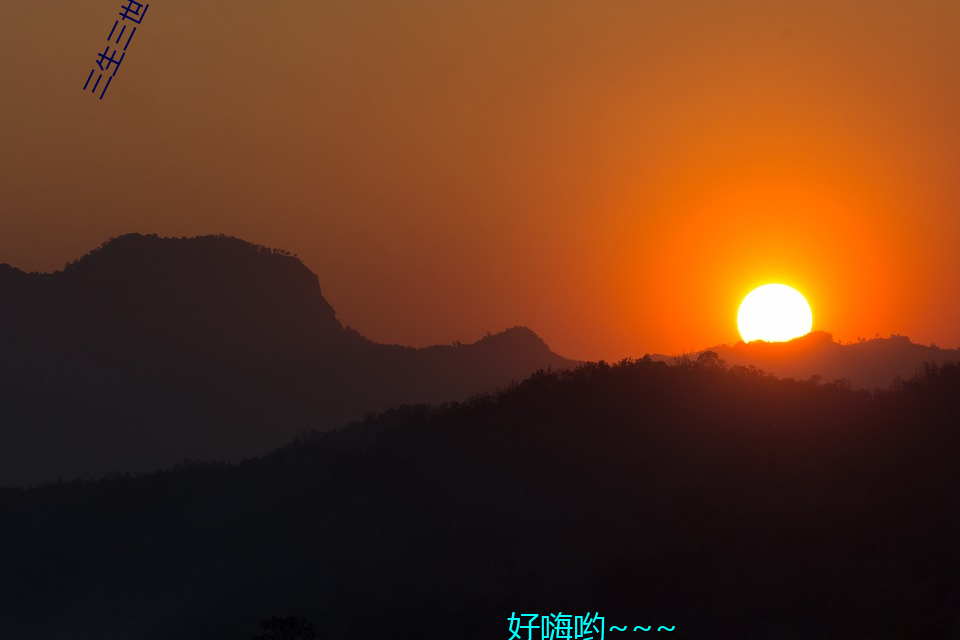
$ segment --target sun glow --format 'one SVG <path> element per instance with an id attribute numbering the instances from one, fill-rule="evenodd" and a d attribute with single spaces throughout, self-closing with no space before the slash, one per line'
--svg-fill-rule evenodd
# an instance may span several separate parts
<path id="1" fill-rule="evenodd" d="M 753 290 L 744 299 L 739 308 L 737 319 L 738 329 L 744 342 L 759 340 L 770 342 L 783 342 L 805 335 L 812 330 L 812 312 L 808 303 L 801 293 L 791 287 L 781 284 L 767 284 Z"/>

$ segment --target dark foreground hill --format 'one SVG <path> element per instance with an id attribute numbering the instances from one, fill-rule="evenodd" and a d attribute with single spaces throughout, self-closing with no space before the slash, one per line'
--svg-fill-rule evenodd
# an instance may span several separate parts
<path id="1" fill-rule="evenodd" d="M 0 487 L 50 479 L 97 476 L 112 471 L 148 471 L 186 459 L 236 460 L 275 448 L 306 428 L 331 428 L 403 402 L 442 402 L 493 389 L 545 367 L 565 367 L 573 363 L 556 355 L 529 329 L 515 328 L 470 344 L 417 349 L 373 343 L 342 325 L 321 293 L 317 278 L 294 256 L 224 236 L 177 239 L 131 234 L 110 241 L 60 272 L 31 275 L 0 264 Z"/>
<path id="2" fill-rule="evenodd" d="M 942 363 L 960 360 L 960 349 L 945 349 L 912 343 L 908 337 L 895 335 L 887 338 L 878 338 L 846 344 L 835 342 L 829 333 L 819 331 L 785 343 L 738 343 L 732 346 L 724 345 L 710 348 L 731 365 L 754 366 L 780 377 L 789 377 L 800 380 L 816 376 L 826 381 L 845 380 L 854 386 L 870 389 L 888 387 L 898 378 L 910 378 L 922 363 L 929 362 Z"/>
<path id="3" fill-rule="evenodd" d="M 233 466 L 192 466 L 150 475 L 0 492 L 0 634 L 6 640 L 169 640 L 248 640 L 267 616 L 301 615 L 311 621 L 322 638 L 508 639 L 510 614 L 601 614 L 607 638 L 656 636 L 659 625 L 676 627 L 658 637 L 757 639 L 946 639 L 960 637 L 960 510 L 960 476 L 956 463 L 960 441 L 960 366 L 928 367 L 920 378 L 878 395 L 829 384 L 774 379 L 745 368 L 725 368 L 712 354 L 675 366 L 645 361 L 535 375 L 512 389 L 442 408 L 402 407 L 344 429 L 304 439 L 265 457 Z"/>

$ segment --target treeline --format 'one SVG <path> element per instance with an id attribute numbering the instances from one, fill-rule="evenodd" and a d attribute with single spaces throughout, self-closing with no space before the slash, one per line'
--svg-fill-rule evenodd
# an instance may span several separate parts
<path id="1" fill-rule="evenodd" d="M 1 491 L 0 634 L 6 638 L 250 640 L 264 620 L 310 620 L 318 638 L 509 638 L 510 613 L 601 613 L 610 639 L 624 634 L 608 627 L 674 626 L 673 638 L 960 638 L 958 560 L 960 479 L 957 469 L 960 366 L 931 366 L 884 392 L 855 391 L 844 384 L 774 379 L 753 368 L 729 367 L 710 353 L 672 365 L 646 360 L 588 364 L 571 371 L 542 371 L 497 393 L 439 407 L 402 406 L 336 431 L 305 436 L 270 455 L 235 465 L 188 464 L 167 472 Z"/>
<path id="2" fill-rule="evenodd" d="M 222 245 L 224 241 L 230 241 L 247 251 L 253 253 L 262 253 L 287 257 L 298 258 L 297 254 L 283 249 L 271 247 L 250 242 L 235 242 L 236 238 L 223 233 L 200 236 L 183 236 L 162 238 L 165 240 L 176 240 L 181 246 L 198 245 Z M 109 237 L 98 246 L 79 258 L 68 262 L 62 271 L 74 270 L 85 261 L 95 260 L 99 254 L 111 251 L 118 245 L 127 242 L 132 238 L 139 242 L 143 239 L 156 241 L 162 239 L 155 232 L 146 234 L 129 234 L 117 237 Z"/>

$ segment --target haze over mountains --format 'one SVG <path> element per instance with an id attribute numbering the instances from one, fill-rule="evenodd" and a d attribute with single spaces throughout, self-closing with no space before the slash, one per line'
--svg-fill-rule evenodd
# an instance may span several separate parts
<path id="1" fill-rule="evenodd" d="M 828 332 L 818 331 L 785 343 L 750 342 L 709 348 L 730 365 L 754 366 L 778 377 L 802 380 L 817 377 L 828 383 L 843 379 L 855 387 L 871 389 L 888 387 L 898 379 L 911 378 L 925 362 L 940 364 L 960 361 L 960 349 L 945 349 L 912 343 L 909 338 L 897 335 L 845 344 L 836 343 Z"/>
<path id="2" fill-rule="evenodd" d="M 919 365 L 955 354 L 898 338 L 840 346 L 821 333 L 791 343 L 724 346 L 669 365 L 650 358 L 578 365 L 555 354 L 529 329 L 515 328 L 465 346 L 414 348 L 375 344 L 340 323 L 313 275 L 295 257 L 227 237 L 167 239 L 134 234 L 117 238 L 54 275 L 0 269 L 0 485 L 168 467 L 184 459 L 246 460 L 237 464 L 189 464 L 162 471 L 26 488 L 0 487 L 0 636 L 5 640 L 248 640 L 262 619 L 301 614 L 329 637 L 507 638 L 509 613 L 598 612 L 611 625 L 672 625 L 678 638 L 897 640 L 958 637 L 958 498 L 960 365 Z M 880 386 L 903 370 L 905 379 L 888 390 L 869 392 L 830 382 L 837 377 Z M 293 438 L 307 429 L 325 429 L 393 405 L 342 428 Z M 788 377 L 775 379 L 748 364 Z"/>
<path id="3" fill-rule="evenodd" d="M 148 471 L 187 459 L 235 460 L 280 446 L 302 430 L 331 428 L 401 403 L 450 401 L 520 380 L 539 368 L 563 368 L 574 363 L 553 353 L 531 330 L 517 327 L 472 343 L 421 348 L 376 344 L 342 325 L 322 295 L 317 278 L 296 257 L 225 236 L 174 239 L 132 233 L 110 241 L 55 274 L 26 273 L 4 264 L 0 271 L 0 486 L 103 474 L 112 471 Z"/>
<path id="4" fill-rule="evenodd" d="M 129 234 L 112 240 L 54 274 L 26 273 L 4 264 L 0 270 L 0 486 L 163 468 L 184 460 L 235 460 L 269 451 L 302 431 L 330 429 L 401 403 L 438 403 L 457 400 L 523 379 L 539 369 L 561 369 L 577 364 L 552 352 L 532 330 L 517 327 L 469 344 L 415 348 L 374 343 L 341 323 L 319 288 L 318 278 L 294 256 L 229 237 L 161 238 L 154 235 Z M 901 337 L 840 346 L 822 332 L 789 343 L 725 345 L 711 349 L 730 365 L 751 365 L 779 376 L 804 380 L 817 375 L 827 383 L 841 377 L 866 388 L 887 387 L 897 376 L 909 377 L 925 362 L 960 361 L 960 351 L 915 345 Z"/>

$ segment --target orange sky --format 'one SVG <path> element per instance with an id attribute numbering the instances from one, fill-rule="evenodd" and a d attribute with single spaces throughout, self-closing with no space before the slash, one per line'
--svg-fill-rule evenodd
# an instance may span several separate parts
<path id="1" fill-rule="evenodd" d="M 246 0 L 154 0 L 102 102 L 81 89 L 122 3 L 118 0 L 4 0 L 0 16 L 0 260 L 28 270 L 56 270 L 109 237 L 134 230 L 175 236 L 222 232 L 295 252 L 315 272 L 342 321 L 376 340 L 417 345 L 465 341 L 520 323 L 535 329 L 562 355 L 590 359 L 679 352 L 735 340 L 738 301 L 754 286 L 776 280 L 805 292 L 814 310 L 814 326 L 845 340 L 900 333 L 920 342 L 960 347 L 960 69 L 960 2 L 938 1 L 530 0 L 294 0 L 281 4 Z"/>

